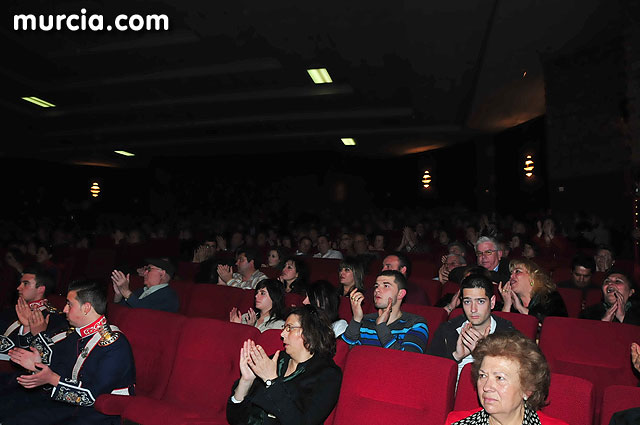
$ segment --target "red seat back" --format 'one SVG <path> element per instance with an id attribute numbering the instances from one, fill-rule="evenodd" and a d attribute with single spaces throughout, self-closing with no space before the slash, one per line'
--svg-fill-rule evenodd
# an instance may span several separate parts
<path id="1" fill-rule="evenodd" d="M 575 318 L 579 317 L 580 312 L 582 308 L 582 303 L 583 295 L 581 289 L 567 288 L 557 288 L 558 292 L 562 298 L 566 306 L 569 317 Z"/>
<path id="2" fill-rule="evenodd" d="M 431 343 L 432 339 L 431 337 L 442 323 L 448 321 L 448 316 L 446 312 L 443 308 L 439 307 L 424 306 L 420 305 L 402 304 L 402 310 L 411 313 L 418 315 L 426 319 L 429 332 L 428 346 Z"/>
<path id="3" fill-rule="evenodd" d="M 195 278 L 200 268 L 200 264 L 191 262 L 183 261 L 179 261 L 177 269 L 177 275 L 180 279 L 185 280 L 194 281 L 195 283 Z"/>
<path id="4" fill-rule="evenodd" d="M 265 352 L 269 355 L 273 355 L 277 350 L 283 351 L 283 344 L 281 336 L 282 330 L 274 329 L 270 329 L 261 333 L 257 339 L 256 344 L 260 345 L 264 348 Z"/>
<path id="5" fill-rule="evenodd" d="M 178 296 L 180 303 L 179 312 L 185 315 L 189 304 L 192 290 L 193 290 L 194 284 L 192 281 L 180 280 L 171 281 L 170 285 L 176 292 Z"/>
<path id="6" fill-rule="evenodd" d="M 640 408 L 640 388 L 636 387 L 614 385 L 606 388 L 603 395 L 600 419 L 600 424 L 605 425 L 609 424 L 614 413 L 631 408 Z"/>
<path id="7" fill-rule="evenodd" d="M 214 318 L 225 321 L 229 321 L 229 313 L 233 307 L 237 307 L 243 313 L 254 306 L 255 292 L 251 290 L 246 290 L 238 288 L 226 286 L 209 284 L 194 284 L 186 311 L 186 315 L 190 317 L 203 317 Z"/>
<path id="8" fill-rule="evenodd" d="M 122 307 L 127 309 L 124 317 L 120 315 L 117 325 L 124 333 L 131 344 L 136 368 L 136 394 L 158 399 L 164 395 L 176 354 L 176 350 L 181 333 L 184 332 L 186 318 L 181 315 L 156 310 L 142 309 L 133 309 Z"/>
<path id="9" fill-rule="evenodd" d="M 442 424 L 452 407 L 456 375 L 456 364 L 452 360 L 427 355 L 373 347 L 357 346 L 351 349 L 346 362 L 340 396 L 336 410 L 334 425 L 355 424 L 382 425 L 419 424 Z M 389 379 L 389 374 L 384 371 L 393 371 L 393 379 Z"/>
<path id="10" fill-rule="evenodd" d="M 168 386 L 163 399 L 184 409 L 190 408 L 219 414 L 223 412 L 234 381 L 240 377 L 238 361 L 240 350 L 245 340 L 250 339 L 257 340 L 260 333 L 255 327 L 212 319 L 196 318 L 189 318 L 183 326 Z"/>

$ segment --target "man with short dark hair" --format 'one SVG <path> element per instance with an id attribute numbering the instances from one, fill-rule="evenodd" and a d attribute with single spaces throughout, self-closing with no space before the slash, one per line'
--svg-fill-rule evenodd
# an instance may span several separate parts
<path id="1" fill-rule="evenodd" d="M 425 353 L 429 334 L 428 326 L 424 318 L 401 310 L 401 303 L 406 294 L 406 278 L 399 271 L 391 270 L 384 270 L 377 276 L 374 292 L 373 301 L 378 313 L 364 314 L 362 308 L 364 294 L 358 291 L 353 291 L 350 296 L 353 318 L 341 338 L 349 345 L 368 345 L 414 352 Z"/>
<path id="2" fill-rule="evenodd" d="M 571 279 L 558 283 L 557 286 L 561 288 L 568 288 L 579 289 L 584 291 L 590 287 L 592 287 L 592 277 L 596 269 L 596 263 L 592 257 L 580 254 L 573 258 L 571 266 Z"/>
<path id="3" fill-rule="evenodd" d="M 219 276 L 218 285 L 232 286 L 244 289 L 255 289 L 258 282 L 267 278 L 266 275 L 256 268 L 255 264 L 261 264 L 256 250 L 248 247 L 244 247 L 237 251 L 236 262 L 237 272 L 233 272 L 231 267 L 227 265 L 219 265 L 217 270 Z"/>
<path id="4" fill-rule="evenodd" d="M 63 315 L 50 305 L 46 297 L 55 289 L 55 282 L 52 276 L 41 267 L 36 265 L 24 268 L 17 288 L 19 295 L 15 309 L 2 316 L 6 317 L 0 325 L 0 329 L 4 330 L 0 337 L 0 354 L 6 354 L 12 347 L 28 347 L 34 337 L 41 332 L 45 332 L 50 335 L 66 329 L 67 323 Z"/>
<path id="5" fill-rule="evenodd" d="M 135 370 L 131 348 L 127 340 L 117 327 L 109 325 L 104 315 L 106 310 L 106 295 L 100 285 L 94 282 L 80 281 L 71 284 L 64 311 L 70 324 L 75 330 L 56 335 L 51 339 L 44 338 L 41 333 L 33 344 L 39 349 L 26 350 L 18 348 L 10 351 L 11 360 L 33 373 L 17 377 L 18 383 L 29 391 L 20 388 L 8 394 L 3 394 L 3 402 L 0 408 L 0 420 L 2 424 L 20 425 L 37 424 L 60 424 L 79 425 L 88 424 L 105 425 L 114 423 L 114 417 L 101 414 L 92 407 L 99 394 L 109 394 L 132 395 L 135 381 Z M 51 386 L 47 389 L 33 390 L 44 386 Z"/>
<path id="6" fill-rule="evenodd" d="M 146 259 L 147 266 L 143 268 L 144 287 L 132 292 L 129 287 L 129 274 L 125 275 L 121 271 L 113 270 L 111 278 L 114 291 L 114 302 L 126 306 L 134 308 L 145 308 L 177 313 L 180 305 L 177 293 L 168 285 L 175 271 L 174 267 L 168 260 L 160 259 Z"/>
<path id="7" fill-rule="evenodd" d="M 312 246 L 312 241 L 310 237 L 307 236 L 303 236 L 299 239 L 298 243 L 298 247 L 296 253 L 295 251 L 295 255 L 301 255 L 306 256 L 310 255 Z"/>
<path id="8" fill-rule="evenodd" d="M 341 252 L 337 250 L 331 249 L 331 241 L 327 234 L 320 234 L 317 239 L 317 246 L 319 252 L 312 256 L 315 258 L 343 259 L 343 256 Z"/>
<path id="9" fill-rule="evenodd" d="M 480 340 L 486 336 L 497 331 L 513 329 L 512 322 L 490 314 L 495 305 L 494 284 L 483 275 L 473 274 L 462 280 L 460 297 L 464 314 L 441 324 L 433 336 L 428 354 L 448 358 L 458 363 L 458 377 L 465 364 L 473 362 L 471 354 Z"/>
<path id="10" fill-rule="evenodd" d="M 407 294 L 403 301 L 408 304 L 425 305 L 429 305 L 430 303 L 425 291 L 418 285 L 408 281 L 408 279 L 411 273 L 411 263 L 407 256 L 399 252 L 395 252 L 383 258 L 383 264 L 382 271 L 387 270 L 396 270 L 403 274 L 407 281 Z"/>

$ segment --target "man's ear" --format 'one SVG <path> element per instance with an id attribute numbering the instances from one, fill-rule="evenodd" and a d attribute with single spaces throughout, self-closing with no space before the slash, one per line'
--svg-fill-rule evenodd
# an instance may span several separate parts
<path id="1" fill-rule="evenodd" d="M 406 289 L 400 289 L 397 297 L 398 301 L 402 300 L 406 295 L 407 293 Z"/>
<path id="2" fill-rule="evenodd" d="M 499 250 L 497 251 L 498 253 L 498 259 L 501 260 L 503 255 L 503 250 Z"/>
<path id="3" fill-rule="evenodd" d="M 82 305 L 81 309 L 84 315 L 87 315 L 90 311 L 92 307 L 90 303 L 88 302 L 87 302 Z"/>
<path id="4" fill-rule="evenodd" d="M 46 289 L 45 285 L 41 285 L 43 286 L 36 286 L 36 290 L 38 295 L 38 299 L 43 299 L 46 291 Z"/>
<path id="5" fill-rule="evenodd" d="M 407 268 L 408 267 L 404 266 L 399 269 L 400 273 L 401 273 L 406 276 Z"/>
<path id="6" fill-rule="evenodd" d="M 495 306 L 496 298 L 496 297 L 494 294 L 490 299 L 490 309 L 493 310 Z"/>

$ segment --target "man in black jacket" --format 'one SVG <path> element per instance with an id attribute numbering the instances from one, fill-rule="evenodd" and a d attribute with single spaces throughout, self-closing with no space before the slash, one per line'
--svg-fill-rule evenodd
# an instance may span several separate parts
<path id="1" fill-rule="evenodd" d="M 512 322 L 490 314 L 495 305 L 494 286 L 490 280 L 482 275 L 475 274 L 467 277 L 461 282 L 461 302 L 464 314 L 450 320 L 439 327 L 434 335 L 428 354 L 434 355 L 451 359 L 458 363 L 458 376 L 464 365 L 473 361 L 471 354 L 479 341 L 486 336 L 497 331 L 513 329 Z"/>

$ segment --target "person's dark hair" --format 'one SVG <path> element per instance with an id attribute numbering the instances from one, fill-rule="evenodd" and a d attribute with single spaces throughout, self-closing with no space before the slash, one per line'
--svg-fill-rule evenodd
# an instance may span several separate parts
<path id="1" fill-rule="evenodd" d="M 405 277 L 401 272 L 394 270 L 383 270 L 376 276 L 384 276 L 393 277 L 395 282 L 398 286 L 398 289 L 407 289 L 407 281 Z"/>
<path id="2" fill-rule="evenodd" d="M 256 285 L 255 292 L 257 293 L 259 289 L 266 288 L 272 303 L 271 309 L 269 313 L 271 318 L 265 323 L 267 324 L 279 320 L 284 320 L 286 307 L 284 290 L 281 282 L 275 279 L 263 279 Z M 257 312 L 259 317 L 260 312 Z"/>
<path id="3" fill-rule="evenodd" d="M 580 266 L 590 270 L 592 274 L 596 272 L 596 266 L 594 258 L 591 256 L 587 256 L 583 254 L 579 254 L 574 257 L 572 261 L 571 267 L 572 273 L 576 267 Z"/>
<path id="4" fill-rule="evenodd" d="M 329 282 L 325 280 L 320 280 L 312 283 L 307 289 L 307 294 L 310 304 L 315 306 L 326 314 L 331 323 L 335 322 L 339 317 L 339 308 L 340 296 L 336 288 Z"/>
<path id="5" fill-rule="evenodd" d="M 613 248 L 612 247 L 607 245 L 601 244 L 602 245 L 598 245 L 595 252 L 597 253 L 598 251 L 603 250 L 609 251 L 613 260 L 617 259 L 616 258 L 616 254 Z"/>
<path id="6" fill-rule="evenodd" d="M 298 243 L 298 247 L 303 240 L 308 240 L 312 245 L 313 243 L 313 242 L 311 238 L 307 236 L 303 236 L 299 238 Z"/>
<path id="7" fill-rule="evenodd" d="M 474 382 L 478 381 L 480 367 L 485 357 L 504 357 L 516 362 L 519 366 L 519 373 L 520 383 L 524 392 L 532 392 L 525 402 L 531 409 L 538 410 L 544 406 L 549 393 L 550 379 L 550 371 L 545 357 L 535 342 L 518 331 L 511 330 L 491 334 L 480 341 L 472 354 L 474 359 L 472 369 L 472 375 Z"/>
<path id="8" fill-rule="evenodd" d="M 55 290 L 56 284 L 54 277 L 38 264 L 34 264 L 24 268 L 22 274 L 35 274 L 36 287 L 45 286 L 45 296 L 51 294 Z"/>
<path id="9" fill-rule="evenodd" d="M 462 251 L 463 253 L 463 257 L 466 253 L 466 246 L 460 242 L 456 241 L 449 243 L 447 247 L 449 251 L 451 247 L 455 246 L 459 247 Z"/>
<path id="10" fill-rule="evenodd" d="M 236 255 L 236 257 L 240 255 L 241 254 L 245 254 L 245 258 L 246 257 L 248 262 L 254 261 L 254 266 L 255 268 L 259 268 L 261 263 L 260 260 L 258 250 L 254 249 L 256 248 L 248 247 L 243 245 L 243 246 L 238 249 Z"/>
<path id="11" fill-rule="evenodd" d="M 267 254 L 268 254 L 272 251 L 276 251 L 278 255 L 279 261 L 277 266 L 275 266 L 279 269 L 282 269 L 286 256 L 284 249 L 281 247 L 273 246 L 268 249 Z M 264 261 L 268 263 L 267 259 Z"/>
<path id="12" fill-rule="evenodd" d="M 299 317 L 302 328 L 302 335 L 305 348 L 312 354 L 331 358 L 335 355 L 336 347 L 336 341 L 335 334 L 326 315 L 319 313 L 318 309 L 312 305 L 305 305 L 295 308 L 286 316 L 296 315 Z"/>
<path id="13" fill-rule="evenodd" d="M 297 293 L 304 294 L 308 285 L 309 279 L 309 269 L 306 263 L 301 256 L 294 255 L 287 258 L 283 263 L 284 264 L 289 261 L 291 261 L 295 264 L 296 272 L 299 274 L 295 281 L 291 283 L 291 291 Z"/>
<path id="14" fill-rule="evenodd" d="M 356 288 L 362 290 L 364 289 L 364 267 L 361 261 L 354 257 L 346 257 L 340 261 L 338 269 L 338 274 L 342 268 L 352 270 L 354 278 L 354 283 Z"/>
<path id="15" fill-rule="evenodd" d="M 405 274 L 407 279 L 410 277 L 412 269 L 412 265 L 410 260 L 406 255 L 401 252 L 396 251 L 389 254 L 386 256 L 395 256 L 398 258 L 399 262 L 399 268 L 406 267 L 406 272 Z"/>
<path id="16" fill-rule="evenodd" d="M 81 305 L 85 303 L 90 303 L 98 314 L 103 315 L 106 313 L 107 296 L 103 286 L 94 281 L 88 280 L 78 280 L 72 282 L 69 286 L 69 291 L 76 291 L 78 299 Z"/>
<path id="17" fill-rule="evenodd" d="M 494 293 L 494 286 L 491 280 L 482 274 L 471 274 L 462 280 L 460 288 L 461 289 L 460 294 L 461 297 L 464 289 L 468 289 L 475 288 L 484 289 L 486 295 L 490 300 Z"/>

